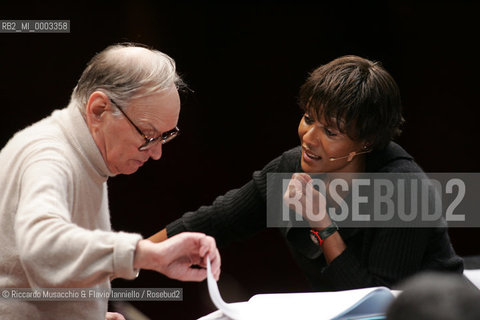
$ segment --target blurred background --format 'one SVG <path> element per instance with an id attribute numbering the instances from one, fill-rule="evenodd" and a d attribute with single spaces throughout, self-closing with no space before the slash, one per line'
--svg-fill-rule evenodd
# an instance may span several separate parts
<path id="1" fill-rule="evenodd" d="M 0 5 L 0 19 L 67 19 L 71 21 L 71 32 L 67 34 L 0 34 L 0 146 L 4 145 L 15 132 L 67 105 L 71 92 L 86 64 L 93 55 L 113 43 L 127 41 L 142 42 L 166 53 L 176 60 L 178 71 L 193 92 L 182 94 L 182 110 L 179 125 L 183 134 L 165 147 L 162 160 L 148 163 L 132 176 L 117 176 L 108 182 L 113 229 L 140 233 L 147 238 L 183 213 L 213 201 L 215 197 L 248 181 L 252 173 L 286 150 L 298 144 L 297 125 L 302 115 L 295 101 L 299 87 L 314 68 L 342 55 L 353 54 L 380 61 L 398 82 L 402 93 L 406 123 L 403 134 L 398 140 L 427 172 L 480 172 L 480 163 L 477 158 L 479 109 L 478 14 L 480 7 L 478 2 L 446 1 L 424 3 L 392 1 L 327 2 L 283 1 L 210 2 L 138 0 L 134 2 L 116 1 L 32 4 L 4 1 Z M 308 286 L 300 271 L 290 257 L 282 238 L 273 230 L 266 230 L 248 241 L 222 248 L 222 276 L 219 286 L 226 302 L 246 300 L 256 293 L 308 291 Z M 114 280 L 115 287 L 175 287 L 184 289 L 184 302 L 138 302 L 132 304 L 151 319 L 165 318 L 194 319 L 215 310 L 209 298 L 206 283 L 181 283 L 152 272 L 144 271 L 135 281 Z M 457 253 L 463 256 L 480 254 L 476 229 L 450 229 L 450 234 Z"/>

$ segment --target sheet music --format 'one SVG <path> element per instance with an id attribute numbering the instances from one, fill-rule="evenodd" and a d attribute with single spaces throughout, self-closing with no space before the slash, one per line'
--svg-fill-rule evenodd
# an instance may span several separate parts
<path id="1" fill-rule="evenodd" d="M 213 276 L 209 259 L 207 257 L 207 278 L 209 293 L 212 301 L 219 310 L 199 319 L 200 320 L 254 320 L 275 319 L 279 320 L 304 319 L 311 319 L 313 314 L 316 319 L 324 320 L 331 319 L 340 319 L 347 311 L 360 304 L 374 310 L 378 309 L 380 306 L 373 305 L 367 301 L 375 296 L 384 295 L 389 295 L 393 298 L 397 293 L 390 290 L 384 287 L 377 287 L 342 291 L 330 292 L 294 293 L 259 294 L 252 297 L 248 302 L 230 303 L 226 303 L 221 296 L 216 281 Z"/>

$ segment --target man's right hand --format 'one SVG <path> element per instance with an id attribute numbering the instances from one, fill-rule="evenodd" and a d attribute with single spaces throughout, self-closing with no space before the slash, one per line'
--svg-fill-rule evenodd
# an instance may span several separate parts
<path id="1" fill-rule="evenodd" d="M 105 320 L 126 320 L 124 316 L 119 313 L 113 312 L 107 312 L 106 315 Z"/>
<path id="2" fill-rule="evenodd" d="M 134 268 L 148 269 L 159 272 L 173 279 L 184 281 L 203 281 L 206 277 L 206 261 L 207 255 L 210 259 L 212 268 L 212 272 L 216 280 L 219 280 L 221 260 L 214 238 L 201 233 L 184 232 L 179 234 L 159 243 L 154 243 L 149 240 L 142 240 L 137 243 L 134 262 Z"/>

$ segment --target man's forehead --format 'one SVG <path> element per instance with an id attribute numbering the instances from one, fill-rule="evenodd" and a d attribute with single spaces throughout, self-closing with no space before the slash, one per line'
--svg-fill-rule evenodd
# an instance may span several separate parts
<path id="1" fill-rule="evenodd" d="M 177 123 L 180 111 L 180 101 L 176 89 L 168 92 L 163 92 L 135 99 L 130 101 L 130 105 L 132 108 L 132 114 L 136 116 L 138 120 L 158 131 L 162 131 L 169 130 L 175 127 Z"/>
<path id="2" fill-rule="evenodd" d="M 180 105 L 180 100 L 177 89 L 173 87 L 156 93 L 154 93 L 143 96 L 138 97 L 130 100 L 129 105 L 135 108 L 135 109 L 139 108 L 149 110 L 167 111 L 179 109 Z"/>

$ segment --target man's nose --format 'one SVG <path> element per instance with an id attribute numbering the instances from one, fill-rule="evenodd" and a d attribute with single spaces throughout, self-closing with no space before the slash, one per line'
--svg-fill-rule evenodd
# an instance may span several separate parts
<path id="1" fill-rule="evenodd" d="M 148 148 L 148 153 L 151 159 L 152 158 L 154 160 L 158 160 L 161 158 L 162 154 L 162 143 L 158 142 L 160 143 L 155 143 L 149 150 Z"/>

